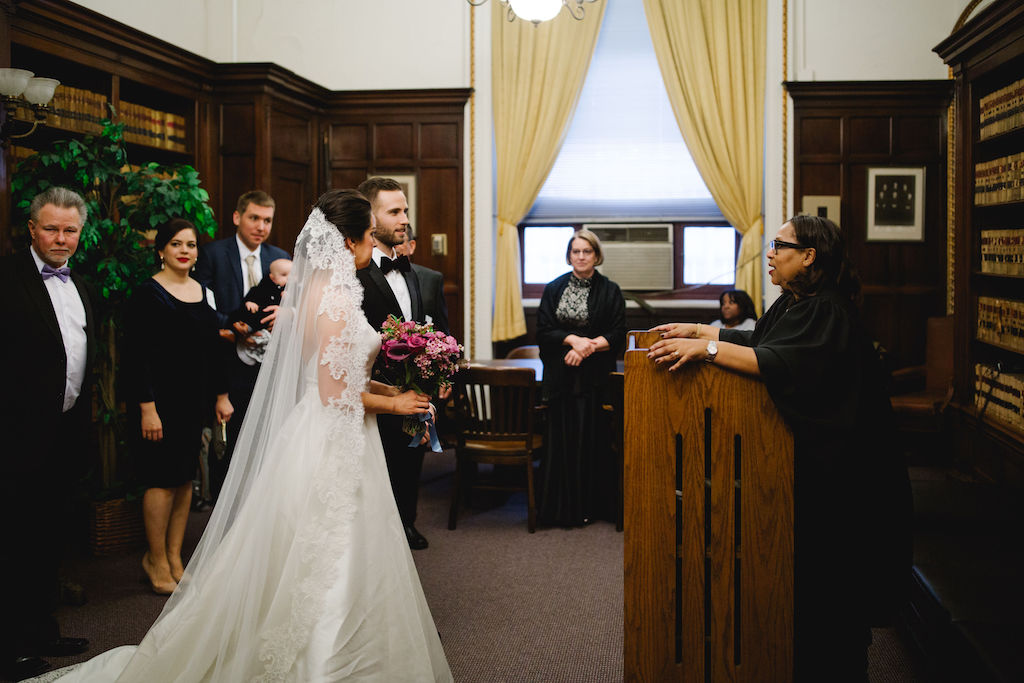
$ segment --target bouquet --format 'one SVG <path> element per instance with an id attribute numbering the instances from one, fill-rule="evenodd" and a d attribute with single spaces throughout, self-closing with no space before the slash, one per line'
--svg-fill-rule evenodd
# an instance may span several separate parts
<path id="1" fill-rule="evenodd" d="M 464 363 L 460 358 L 463 348 L 455 338 L 440 331 L 435 331 L 431 323 L 421 324 L 411 321 L 403 321 L 392 315 L 385 320 L 380 331 L 382 342 L 380 355 L 393 383 L 402 391 L 411 389 L 423 394 L 433 395 L 452 384 L 451 379 Z M 407 416 L 403 423 L 403 431 L 413 437 L 410 446 L 417 445 L 428 428 L 428 415 L 419 417 Z M 435 431 L 431 433 L 432 448 L 436 451 L 440 450 Z"/>

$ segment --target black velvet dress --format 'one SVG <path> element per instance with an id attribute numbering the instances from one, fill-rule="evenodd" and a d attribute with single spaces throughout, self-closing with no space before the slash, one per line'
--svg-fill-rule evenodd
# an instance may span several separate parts
<path id="1" fill-rule="evenodd" d="M 625 302 L 618 285 L 596 271 L 587 290 L 585 320 L 577 316 L 566 317 L 559 305 L 570 286 L 572 272 L 561 276 L 546 286 L 538 311 L 537 339 L 544 367 L 543 394 L 547 409 L 546 451 L 540 470 L 540 502 L 538 508 L 538 519 L 542 524 L 558 526 L 579 526 L 589 519 L 616 520 L 617 475 L 610 446 L 609 422 L 602 409 L 609 373 L 615 371 L 615 363 L 625 343 Z M 604 336 L 610 344 L 609 350 L 592 354 L 577 367 L 565 366 L 564 357 L 571 348 L 562 344 L 568 334 L 592 337 Z"/>
<path id="2" fill-rule="evenodd" d="M 202 301 L 190 303 L 177 300 L 152 278 L 136 287 L 126 307 L 122 373 L 127 385 L 129 430 L 138 479 L 146 487 L 175 488 L 193 479 L 197 468 L 202 429 L 212 421 L 216 394 L 227 393 L 229 352 L 234 348 L 219 339 L 217 314 L 207 303 L 205 286 Z M 162 424 L 163 438 L 159 442 L 142 439 L 140 403 L 154 401 Z"/>
<path id="3" fill-rule="evenodd" d="M 886 623 L 902 603 L 910 577 L 911 550 L 910 539 L 911 498 L 906 468 L 901 454 L 893 448 L 893 430 L 885 371 L 852 303 L 836 291 L 827 291 L 797 301 L 786 293 L 758 320 L 754 331 L 721 330 L 720 340 L 753 347 L 767 391 L 794 434 L 795 648 L 796 680 L 865 680 L 866 647 L 870 640 L 869 625 Z"/>

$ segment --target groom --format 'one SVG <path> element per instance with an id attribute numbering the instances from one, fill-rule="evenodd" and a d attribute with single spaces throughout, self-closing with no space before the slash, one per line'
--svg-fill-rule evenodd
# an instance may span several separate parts
<path id="1" fill-rule="evenodd" d="M 410 266 L 408 258 L 397 253 L 396 247 L 406 241 L 410 228 L 407 201 L 400 184 L 394 179 L 375 177 L 362 182 L 358 189 L 371 203 L 371 209 L 375 220 L 373 256 L 369 266 L 356 272 L 364 289 L 363 310 L 369 323 L 378 330 L 389 315 L 422 323 L 431 321 L 437 329 L 447 332 L 447 318 L 444 300 L 434 301 L 429 308 L 424 306 L 419 279 Z M 428 541 L 414 526 L 425 446 L 408 447 L 411 438 L 402 431 L 403 416 L 381 414 L 377 419 L 393 492 L 410 548 L 416 550 L 428 547 Z M 379 366 L 374 367 L 374 379 L 381 379 Z"/>

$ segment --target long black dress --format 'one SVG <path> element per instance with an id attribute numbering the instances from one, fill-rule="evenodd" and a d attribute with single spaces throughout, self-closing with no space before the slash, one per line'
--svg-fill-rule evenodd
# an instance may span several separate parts
<path id="1" fill-rule="evenodd" d="M 205 286 L 202 301 L 191 303 L 176 299 L 153 278 L 136 287 L 126 308 L 124 349 L 122 369 L 128 385 L 129 423 L 138 479 L 146 487 L 174 488 L 191 480 L 195 475 L 203 427 L 211 421 L 216 394 L 227 393 L 228 352 L 233 348 L 219 339 L 217 313 L 207 303 Z M 140 403 L 154 401 L 162 424 L 163 438 L 159 442 L 142 439 Z"/>
<path id="2" fill-rule="evenodd" d="M 786 293 L 759 319 L 753 331 L 721 330 L 720 340 L 753 347 L 762 378 L 775 404 L 793 431 L 795 455 L 795 657 L 797 680 L 866 680 L 866 647 L 870 642 L 869 625 L 885 623 L 900 605 L 910 579 L 910 489 L 903 456 L 892 448 L 892 420 L 883 367 L 851 301 L 837 292 L 827 291 L 798 301 Z"/>
<path id="3" fill-rule="evenodd" d="M 610 445 L 609 424 L 602 411 L 609 372 L 615 371 L 615 362 L 625 344 L 625 302 L 618 285 L 596 271 L 589 281 L 585 319 L 568 319 L 560 314 L 559 304 L 575 277 L 569 272 L 546 285 L 538 311 L 537 339 L 544 368 L 543 394 L 547 409 L 546 453 L 540 471 L 540 501 L 537 517 L 542 524 L 562 526 L 580 526 L 587 520 L 602 519 L 615 522 L 616 476 Z M 605 336 L 610 346 L 609 350 L 592 354 L 577 367 L 566 366 L 563 359 L 570 348 L 562 343 L 569 334 L 591 337 Z"/>

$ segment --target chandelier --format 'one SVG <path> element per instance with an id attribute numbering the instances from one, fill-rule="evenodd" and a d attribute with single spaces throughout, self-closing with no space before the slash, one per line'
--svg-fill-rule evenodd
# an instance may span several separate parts
<path id="1" fill-rule="evenodd" d="M 531 22 L 535 25 L 554 18 L 564 6 L 574 19 L 583 20 L 585 12 L 583 4 L 597 2 L 597 0 L 495 0 L 507 7 L 507 21 L 514 21 L 517 17 Z M 471 6 L 478 6 L 484 4 L 488 0 L 466 0 Z"/>

